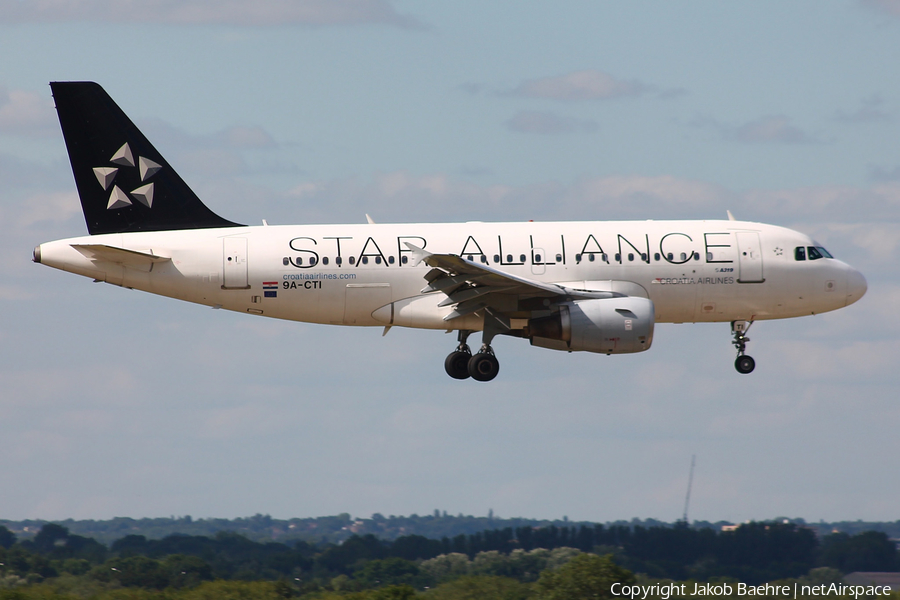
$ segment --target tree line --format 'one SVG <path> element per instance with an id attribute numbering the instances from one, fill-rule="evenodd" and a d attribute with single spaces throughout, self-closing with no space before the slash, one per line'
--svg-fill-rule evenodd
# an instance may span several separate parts
<path id="1" fill-rule="evenodd" d="M 173 535 L 153 540 L 141 535 L 126 535 L 108 546 L 88 537 L 73 534 L 64 526 L 48 522 L 33 538 L 20 540 L 6 528 L 0 525 L 0 600 L 7 597 L 4 588 L 20 593 L 35 586 L 68 584 L 82 590 L 132 589 L 158 592 L 207 589 L 219 582 L 266 582 L 261 588 L 288 598 L 330 593 L 347 595 L 372 593 L 427 594 L 436 599 L 436 591 L 476 585 L 504 587 L 506 598 L 540 598 L 539 590 L 562 584 L 557 573 L 574 560 L 577 569 L 592 569 L 629 580 L 635 572 L 645 578 L 706 581 L 722 577 L 753 584 L 788 578 L 809 577 L 812 572 L 833 580 L 850 571 L 900 571 L 896 545 L 880 532 L 830 534 L 820 539 L 810 530 L 791 523 L 749 523 L 727 532 L 686 527 L 588 526 L 510 527 L 435 539 L 413 534 L 386 541 L 371 534 L 352 536 L 342 543 L 254 541 L 236 533 L 220 532 L 213 536 Z M 610 584 L 611 579 L 578 572 Z"/>
<path id="2" fill-rule="evenodd" d="M 193 535 L 212 536 L 221 531 L 236 532 L 256 541 L 273 540 L 286 542 L 301 539 L 313 542 L 341 542 L 354 535 L 372 534 L 381 539 L 393 539 L 409 535 L 420 535 L 431 539 L 452 538 L 494 529 L 519 528 L 544 529 L 550 527 L 594 527 L 597 523 L 582 521 L 570 521 L 566 518 L 551 520 L 497 517 L 491 510 L 486 516 L 452 515 L 436 509 L 432 514 L 399 516 L 376 513 L 367 518 L 355 518 L 347 513 L 322 517 L 278 519 L 262 514 L 232 519 L 215 518 L 195 519 L 190 516 L 136 519 L 127 517 L 118 517 L 106 520 L 82 520 L 66 519 L 55 523 L 66 527 L 74 534 L 90 537 L 107 545 L 126 535 L 134 534 L 156 539 L 175 533 Z M 880 531 L 895 539 L 900 539 L 900 520 L 892 522 L 871 522 L 857 521 L 808 523 L 802 519 L 786 519 L 791 523 L 813 530 L 820 538 L 837 531 L 853 535 L 868 531 Z M 22 538 L 31 537 L 48 521 L 36 520 L 13 521 L 0 519 L 0 526 L 6 526 Z M 607 522 L 605 527 L 671 527 L 680 525 L 654 519 Z M 720 531 L 723 525 L 734 525 L 729 522 L 694 521 L 690 528 Z M 783 523 L 783 517 L 770 521 Z"/>

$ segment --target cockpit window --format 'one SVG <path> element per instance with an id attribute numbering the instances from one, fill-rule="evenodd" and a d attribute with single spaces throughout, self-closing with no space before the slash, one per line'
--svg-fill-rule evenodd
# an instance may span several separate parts
<path id="1" fill-rule="evenodd" d="M 824 247 L 818 246 L 813 247 L 807 247 L 808 256 L 810 260 L 815 260 L 821 258 L 834 258 Z"/>
<path id="2" fill-rule="evenodd" d="M 805 247 L 801 246 L 795 248 L 795 261 L 806 261 L 806 256 Z"/>

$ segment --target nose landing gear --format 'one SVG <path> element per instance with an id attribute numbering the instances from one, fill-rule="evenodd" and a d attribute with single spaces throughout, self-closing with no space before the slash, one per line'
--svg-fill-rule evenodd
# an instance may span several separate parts
<path id="1" fill-rule="evenodd" d="M 742 374 L 749 374 L 755 369 L 755 360 L 750 356 L 745 354 L 746 345 L 750 340 L 746 335 L 753 321 L 732 321 L 733 344 L 738 353 L 734 363 L 736 370 Z"/>

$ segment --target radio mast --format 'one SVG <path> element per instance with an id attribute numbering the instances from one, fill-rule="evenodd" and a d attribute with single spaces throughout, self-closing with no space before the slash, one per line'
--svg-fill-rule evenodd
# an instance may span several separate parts
<path id="1" fill-rule="evenodd" d="M 687 526 L 689 524 L 688 519 L 688 511 L 694 471 L 696 455 L 692 455 L 691 465 L 690 467 L 689 478 L 685 502 L 684 508 L 683 521 Z"/>

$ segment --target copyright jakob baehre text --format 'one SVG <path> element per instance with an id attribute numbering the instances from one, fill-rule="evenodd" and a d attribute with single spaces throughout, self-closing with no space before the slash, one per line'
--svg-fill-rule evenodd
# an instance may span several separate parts
<path id="1" fill-rule="evenodd" d="M 738 596 L 794 598 L 824 596 L 851 596 L 855 599 L 862 597 L 871 597 L 888 595 L 892 592 L 890 586 L 871 586 L 835 584 L 807 585 L 796 583 L 792 585 L 778 585 L 768 584 L 753 586 L 742 583 L 702 584 L 678 584 L 628 585 L 616 583 L 611 586 L 611 593 L 616 596 L 627 597 L 633 600 L 652 598 L 660 598 L 664 600 L 675 597 L 698 596 L 702 597 L 723 596 Z"/>

